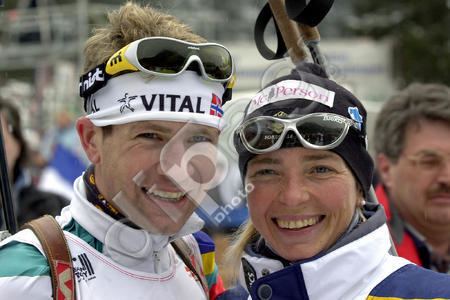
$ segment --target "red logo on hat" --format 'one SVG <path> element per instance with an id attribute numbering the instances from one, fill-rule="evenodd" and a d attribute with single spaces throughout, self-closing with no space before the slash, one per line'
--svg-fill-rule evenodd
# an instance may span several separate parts
<path id="1" fill-rule="evenodd" d="M 212 98 L 210 110 L 210 115 L 221 117 L 222 117 L 224 112 L 223 113 L 222 106 L 222 101 L 217 95 L 213 94 L 212 93 Z"/>

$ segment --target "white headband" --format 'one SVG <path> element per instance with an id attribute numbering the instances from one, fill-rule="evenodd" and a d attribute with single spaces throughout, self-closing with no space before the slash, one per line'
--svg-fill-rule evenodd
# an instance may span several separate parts
<path id="1" fill-rule="evenodd" d="M 87 103 L 88 117 L 96 126 L 116 125 L 139 121 L 154 120 L 188 122 L 210 126 L 221 130 L 225 124 L 222 107 L 222 96 L 224 92 L 223 84 L 206 80 L 199 76 L 193 71 L 186 71 L 179 75 L 172 77 L 149 77 L 140 72 L 129 73 L 110 79 L 107 85 L 92 95 Z"/>

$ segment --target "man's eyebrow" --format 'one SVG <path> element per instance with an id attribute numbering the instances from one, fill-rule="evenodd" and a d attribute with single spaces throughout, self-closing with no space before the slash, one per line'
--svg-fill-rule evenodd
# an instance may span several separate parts
<path id="1" fill-rule="evenodd" d="M 152 124 L 136 123 L 138 124 L 133 124 L 131 127 L 132 130 L 155 130 L 164 133 L 172 133 L 173 131 L 172 129 L 167 127 L 156 124 Z"/>
<path id="2" fill-rule="evenodd" d="M 199 127 L 188 127 L 187 126 L 186 131 L 190 133 L 202 134 L 215 135 L 216 133 L 215 129 L 211 128 Z"/>
<path id="3" fill-rule="evenodd" d="M 430 149 L 423 149 L 419 151 L 414 154 L 413 155 L 413 156 L 424 155 L 441 155 L 443 154 L 439 151 L 434 150 Z"/>

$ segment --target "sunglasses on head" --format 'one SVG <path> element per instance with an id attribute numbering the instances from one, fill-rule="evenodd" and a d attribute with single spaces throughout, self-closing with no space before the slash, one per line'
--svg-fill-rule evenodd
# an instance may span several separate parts
<path id="1" fill-rule="evenodd" d="M 239 136 L 245 148 L 250 152 L 256 154 L 261 154 L 277 150 L 281 147 L 285 138 L 290 130 L 296 135 L 303 147 L 311 149 L 326 150 L 332 149 L 338 146 L 345 138 L 350 127 L 360 130 L 357 122 L 339 115 L 330 113 L 314 113 L 292 119 L 284 119 L 268 116 L 262 116 L 251 118 L 239 126 L 236 132 Z"/>
<path id="2" fill-rule="evenodd" d="M 194 61 L 198 63 L 202 76 L 206 79 L 213 81 L 224 82 L 230 80 L 233 73 L 233 64 L 231 55 L 227 48 L 221 45 L 213 43 L 203 43 L 197 44 L 166 37 L 148 37 L 133 42 L 118 51 L 107 61 L 106 68 L 106 73 L 113 75 L 127 71 L 141 71 L 145 73 L 162 76 L 174 76 L 178 75 L 187 69 Z"/>
<path id="3" fill-rule="evenodd" d="M 121 49 L 111 56 L 107 62 L 98 66 L 84 75 L 80 79 L 80 95 L 83 97 L 92 94 L 105 85 L 108 79 L 127 73 L 140 71 L 144 73 L 160 76 L 177 76 L 192 66 L 196 62 L 202 77 L 210 81 L 227 83 L 232 80 L 234 69 L 233 61 L 229 50 L 220 44 L 212 43 L 192 43 L 168 37 L 149 37 L 134 41 Z"/>

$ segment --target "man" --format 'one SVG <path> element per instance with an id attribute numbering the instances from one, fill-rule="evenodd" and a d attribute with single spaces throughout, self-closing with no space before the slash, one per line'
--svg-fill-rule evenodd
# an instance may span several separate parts
<path id="1" fill-rule="evenodd" d="M 411 84 L 411 85 L 387 101 L 379 113 L 375 131 L 375 146 L 378 169 L 382 182 L 376 189 L 378 199 L 384 206 L 389 220 L 391 232 L 399 255 L 427 268 L 449 274 L 450 251 L 450 87 L 439 84 Z"/>
<path id="2" fill-rule="evenodd" d="M 199 231 L 203 224 L 193 212 L 204 195 L 204 183 L 215 177 L 214 160 L 214 148 L 222 126 L 221 99 L 232 76 L 232 60 L 228 50 L 218 44 L 202 44 L 204 40 L 175 18 L 148 7 L 128 3 L 109 15 L 109 24 L 97 30 L 85 45 L 85 72 L 80 81 L 80 92 L 85 101 L 84 106 L 88 114 L 77 121 L 76 126 L 78 134 L 91 165 L 74 183 L 74 197 L 57 220 L 64 231 L 72 257 L 75 276 L 76 299 L 213 299 L 224 290 L 214 262 L 214 246 L 210 238 Z M 42 247 L 31 230 L 24 230 L 0 243 L 0 291 L 11 299 L 51 299 L 52 293 L 47 260 L 43 255 Z M 206 277 L 207 285 L 203 285 L 170 241 L 181 239 L 191 249 L 191 266 L 200 265 L 202 276 Z"/>

